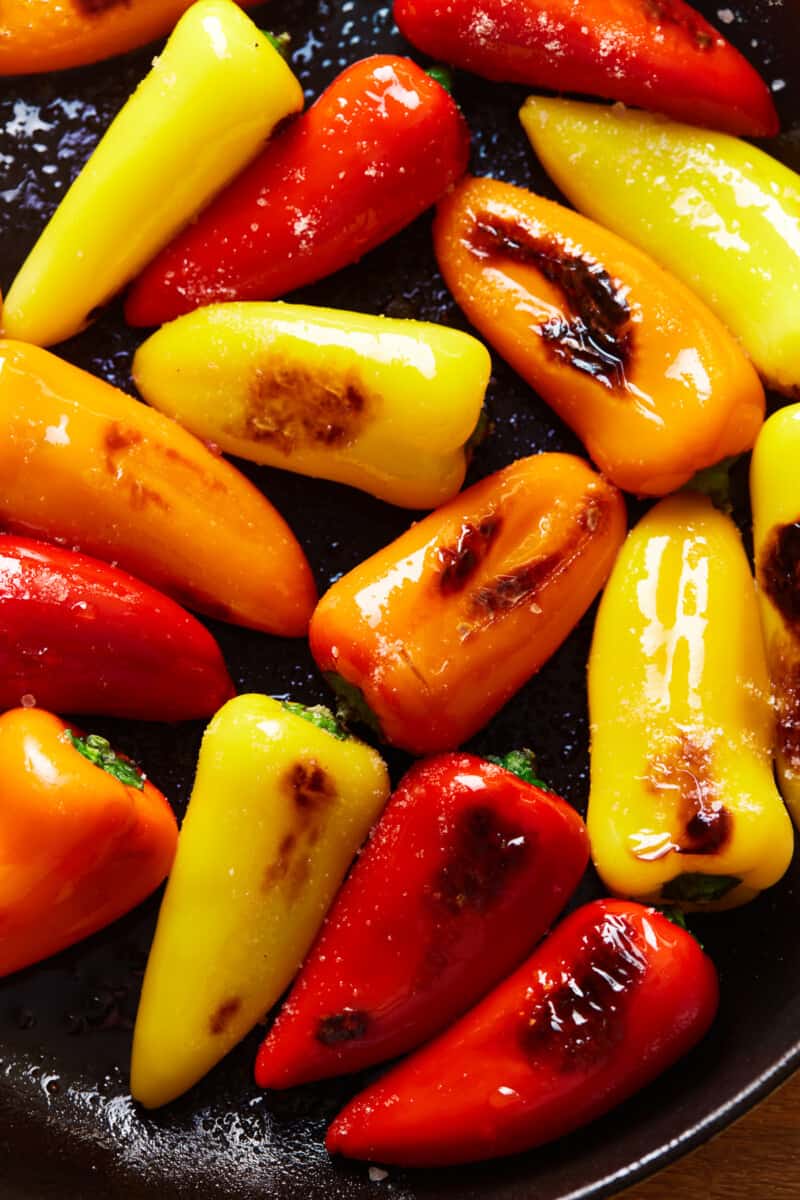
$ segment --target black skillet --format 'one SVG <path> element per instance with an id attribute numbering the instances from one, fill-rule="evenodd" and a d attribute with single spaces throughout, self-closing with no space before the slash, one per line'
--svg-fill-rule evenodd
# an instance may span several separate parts
<path id="1" fill-rule="evenodd" d="M 331 1162 L 321 1146 L 325 1124 L 362 1081 L 338 1081 L 275 1095 L 262 1095 L 252 1083 L 252 1063 L 261 1032 L 257 1031 L 190 1094 L 163 1111 L 147 1115 L 133 1104 L 127 1092 L 129 1051 L 139 985 L 157 910 L 157 899 L 87 942 L 0 984 L 0 1194 L 6 1200 L 150 1200 L 183 1197 L 294 1200 L 433 1200 L 576 1200 L 606 1196 L 672 1160 L 732 1121 L 800 1065 L 800 890 L 797 864 L 779 886 L 744 910 L 692 922 L 722 973 L 722 1006 L 716 1027 L 701 1047 L 653 1086 L 592 1127 L 532 1154 L 476 1168 L 430 1172 L 391 1171 L 386 1179 L 371 1179 L 366 1166 Z M 43 224 L 111 118 L 150 64 L 152 49 L 119 60 L 54 76 L 0 81 L 0 283 L 6 288 Z M 537 749 L 542 774 L 578 807 L 585 805 L 588 766 L 584 674 L 593 614 L 589 615 L 553 660 L 470 745 L 481 754 L 529 744 Z M 407 527 L 410 516 L 343 487 L 244 466 L 291 521 L 310 557 L 321 588 Z M 465 325 L 434 268 L 427 216 L 361 263 L 302 293 L 303 301 Z M 261 24 L 293 34 L 293 63 L 311 98 L 346 64 L 377 50 L 408 51 L 393 25 L 390 8 L 363 0 L 274 0 L 255 14 Z M 800 119 L 800 73 L 792 62 L 800 34 L 800 14 L 794 0 L 753 0 L 730 7 L 699 5 L 772 81 L 785 130 Z M 525 91 L 458 76 L 455 90 L 473 131 L 473 170 L 555 194 L 527 146 L 515 114 Z M 471 475 L 476 478 L 534 450 L 582 449 L 542 402 L 497 358 L 488 400 L 497 430 L 476 456 Z M 240 690 L 261 690 L 312 703 L 329 699 L 305 646 L 211 623 Z M 151 726 L 97 719 L 90 724 L 141 763 L 182 812 L 191 784 L 201 725 Z M 85 334 L 60 348 L 61 354 L 127 389 L 136 335 L 127 330 L 115 305 Z M 739 521 L 749 529 L 744 464 L 736 473 Z M 772 148 L 800 168 L 800 142 L 787 135 Z M 596 879 L 586 878 L 580 899 L 599 893 Z M 389 757 L 396 777 L 407 760 L 395 753 Z"/>

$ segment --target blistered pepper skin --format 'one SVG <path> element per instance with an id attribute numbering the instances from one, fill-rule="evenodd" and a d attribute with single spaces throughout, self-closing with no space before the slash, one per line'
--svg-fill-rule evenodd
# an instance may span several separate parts
<path id="1" fill-rule="evenodd" d="M 329 1152 L 380 1163 L 428 1167 L 479 1161 L 534 1148 L 589 1123 L 646 1085 L 691 1050 L 709 1029 L 718 1008 L 718 982 L 714 965 L 690 934 L 670 923 L 662 914 L 630 902 L 599 900 L 570 914 L 515 973 L 447 1031 L 395 1067 L 352 1100 L 329 1128 L 326 1143 Z"/>
<path id="2" fill-rule="evenodd" d="M 793 855 L 792 825 L 774 783 L 771 754 L 774 725 L 754 587 L 738 531 L 732 521 L 698 493 L 683 493 L 659 502 L 630 533 L 616 563 L 600 606 L 589 662 L 589 698 L 591 729 L 591 784 L 588 820 L 594 862 L 606 886 L 616 894 L 692 908 L 729 908 L 746 902 L 781 879 Z"/>
<path id="3" fill-rule="evenodd" d="M 247 695 L 232 700 L 214 717 L 203 738 L 195 782 L 147 965 L 134 1035 L 131 1094 L 148 1108 L 163 1105 L 187 1090 L 220 1060 L 274 1005 L 297 971 L 357 850 L 389 796 L 389 780 L 383 761 L 371 747 L 320 728 L 267 696 Z"/>
<path id="4" fill-rule="evenodd" d="M 114 562 L 190 607 L 230 622 L 288 636 L 303 636 L 315 601 L 315 587 L 307 561 L 287 525 L 273 507 L 244 477 L 179 425 L 99 379 L 37 347 L 24 343 L 0 342 L 0 526 L 15 533 L 59 541 L 98 558 Z"/>
<path id="5" fill-rule="evenodd" d="M 565 802 L 495 764 L 468 754 L 447 754 L 414 765 L 401 782 L 342 889 L 287 1000 L 257 1057 L 256 1080 L 261 1087 L 281 1088 L 362 1069 L 412 1050 L 449 1025 L 520 963 L 554 921 L 579 882 L 588 861 L 588 839 L 581 817 Z"/>
<path id="6" fill-rule="evenodd" d="M 67 549 L 0 533 L 0 710 L 15 707 L 31 695 L 39 706 L 56 712 L 100 714 L 149 721 L 176 721 L 210 716 L 235 692 L 218 645 L 205 627 L 166 596 L 115 567 Z"/>
<path id="7" fill-rule="evenodd" d="M 55 71 L 85 65 L 128 52 L 168 33 L 175 22 L 191 5 L 192 0 L 75 0 L 71 3 L 55 3 L 51 0 L 4 0 L 0 17 L 0 75 L 16 75 Z M 259 0 L 237 0 L 243 8 L 253 7 Z"/>
<path id="8" fill-rule="evenodd" d="M 303 107 L 303 90 L 280 54 L 232 0 L 199 0 L 185 13 L 151 70 L 112 123 L 58 207 L 9 289 L 1 318 L 3 335 L 48 347 L 78 333 L 91 321 L 93 312 L 117 294 L 198 211 L 256 155 L 277 122 Z"/>
<path id="9" fill-rule="evenodd" d="M 164 796 L 144 777 L 131 787 L 87 759 L 74 746 L 64 721 L 44 710 L 17 708 L 0 716 L 0 761 L 2 765 L 3 801 L 0 822 L 0 977 L 47 957 L 108 925 L 144 900 L 166 878 L 175 852 L 178 825 Z"/>
<path id="10" fill-rule="evenodd" d="M 432 508 L 454 497 L 463 483 L 467 462 L 467 444 L 478 423 L 491 369 L 490 355 L 475 337 L 443 326 L 298 305 L 251 302 L 207 307 L 164 326 L 138 349 L 132 366 L 135 383 L 146 400 L 203 439 L 213 441 L 226 452 L 261 463 L 358 487 L 388 502 L 411 508 Z"/>
<path id="11" fill-rule="evenodd" d="M 392 744 L 418 755 L 453 749 L 482 727 L 545 662 L 577 623 L 605 581 L 625 532 L 625 509 L 620 493 L 575 456 L 543 454 L 520 460 L 471 487 L 336 582 L 322 598 L 310 623 L 310 647 L 318 665 L 347 701 L 357 689 L 381 735 Z"/>
<path id="12" fill-rule="evenodd" d="M 358 259 L 410 223 L 445 193 L 467 167 L 470 135 L 462 115 L 445 89 L 409 58 L 378 54 L 348 66 L 327 88 L 308 111 L 290 125 L 138 278 L 127 297 L 124 316 L 135 327 L 161 324 L 204 305 L 235 300 L 271 300 L 320 279 Z"/>
<path id="13" fill-rule="evenodd" d="M 670 122 L 652 115 L 552 98 L 531 97 L 520 112 L 524 128 L 546 170 L 575 207 L 640 247 L 690 287 L 733 332 L 768 385 L 791 395 L 800 385 L 800 176 L 752 145 L 729 136 Z"/>
<path id="14" fill-rule="evenodd" d="M 514 0 L 395 0 L 394 17 L 405 37 L 433 58 L 497 81 L 593 95 L 668 114 L 673 118 L 746 136 L 770 136 L 778 133 L 778 118 L 767 85 L 750 64 L 700 13 L 681 0 L 654 3 L 647 0 Z"/>
<path id="15" fill-rule="evenodd" d="M 581 438 L 597 466 L 616 486 L 641 495 L 662 495 L 680 487 L 698 471 L 752 446 L 763 419 L 765 398 L 758 376 L 728 331 L 693 293 L 639 250 L 580 215 L 524 189 L 488 178 L 466 178 L 440 203 L 434 229 L 435 254 L 446 283 L 470 321 Z"/>
<path id="16" fill-rule="evenodd" d="M 752 457 L 750 487 L 753 517 L 754 551 L 759 606 L 776 713 L 776 756 L 780 788 L 796 824 L 800 827 L 800 569 L 800 502 L 797 489 L 797 472 L 800 459 L 800 404 L 779 409 L 767 420 L 759 437 Z"/>

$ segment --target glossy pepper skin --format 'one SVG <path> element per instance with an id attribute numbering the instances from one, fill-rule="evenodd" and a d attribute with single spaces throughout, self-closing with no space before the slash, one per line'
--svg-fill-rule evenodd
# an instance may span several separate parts
<path id="1" fill-rule="evenodd" d="M 800 461 L 800 405 L 793 405 L 776 411 L 764 425 L 753 454 L 750 478 L 757 591 L 768 664 L 772 681 L 773 703 L 776 715 L 776 759 L 781 790 L 796 824 L 800 827 L 800 500 L 797 489 L 797 468 Z"/>
<path id="2" fill-rule="evenodd" d="M 466 178 L 441 202 L 433 231 L 438 265 L 454 297 L 474 325 L 583 440 L 596 465 L 615 485 L 638 494 L 661 495 L 680 487 L 702 469 L 751 447 L 763 419 L 765 399 L 757 374 L 724 326 L 686 287 L 634 247 L 580 215 L 524 189 L 487 178 Z"/>
<path id="3" fill-rule="evenodd" d="M 138 720 L 177 721 L 212 715 L 235 691 L 217 643 L 206 628 L 163 594 L 112 566 L 67 549 L 0 533 L 0 710 L 18 706 L 24 696 L 33 696 L 40 708 L 69 713 L 99 713 Z"/>
<path id="4" fill-rule="evenodd" d="M 322 278 L 356 260 L 400 230 L 433 204 L 466 169 L 470 136 L 465 122 L 447 91 L 409 59 L 381 54 L 352 64 L 334 80 L 307 113 L 292 123 L 219 198 L 144 271 L 129 293 L 124 315 L 135 326 L 159 325 L 195 308 L 225 300 L 270 300 Z"/>
<path id="5" fill-rule="evenodd" d="M 163 1105 L 189 1089 L 264 1016 L 289 984 L 313 940 L 357 850 L 389 796 L 389 781 L 383 761 L 374 749 L 342 733 L 328 710 L 300 710 L 264 696 L 246 695 L 226 703 L 207 728 L 201 749 L 195 782 L 148 961 L 134 1035 L 131 1086 L 133 1096 L 148 1108 Z"/>
<path id="6" fill-rule="evenodd" d="M 640 247 L 689 286 L 731 330 L 768 384 L 791 395 L 800 382 L 800 176 L 749 143 L 647 114 L 553 98 L 531 97 L 520 112 L 525 130 L 544 167 L 575 207 Z"/>
<path id="7" fill-rule="evenodd" d="M 560 645 L 603 586 L 625 532 L 625 505 L 616 489 L 594 473 L 583 460 L 564 454 L 541 454 L 520 460 L 474 485 L 338 580 L 322 598 L 310 622 L 310 644 L 315 660 L 339 694 L 389 742 L 418 755 L 456 748 L 485 724 Z"/>
<path id="8" fill-rule="evenodd" d="M 334 904 L 327 921 L 256 1061 L 256 1080 L 261 1087 L 282 1088 L 364 1068 L 414 1049 L 460 1016 L 522 961 L 555 919 L 578 884 L 588 862 L 588 840 L 582 820 L 565 802 L 499 766 L 469 754 L 446 754 L 415 765 L 402 780 Z"/>
<path id="9" fill-rule="evenodd" d="M 479 422 L 492 364 L 484 345 L 466 333 L 438 325 L 280 303 L 244 303 L 207 307 L 164 326 L 138 349 L 132 370 L 139 392 L 152 405 L 227 452 L 253 461 L 355 486 L 389 502 L 411 508 L 431 508 L 452 498 L 463 484 L 468 458 L 468 443 Z"/>
<path id="10" fill-rule="evenodd" d="M 57 4 L 51 0 L 4 0 L 0 16 L 0 76 L 55 71 L 88 64 L 125 53 L 168 33 L 175 21 L 190 7 L 192 0 L 78 0 Z M 253 7 L 259 0 L 237 0 L 242 8 Z"/>
<path id="11" fill-rule="evenodd" d="M 591 730 L 591 784 L 588 820 L 594 863 L 608 889 L 617 894 L 691 908 L 729 908 L 746 902 L 781 879 L 793 855 L 793 828 L 774 783 L 771 758 L 773 721 L 755 592 L 737 527 L 705 497 L 688 491 L 660 502 L 632 529 L 619 556 L 600 605 L 589 662 L 589 699 Z"/>
<path id="12" fill-rule="evenodd" d="M 88 757 L 74 744 L 80 734 L 55 716 L 40 709 L 17 708 L 0 716 L 0 763 L 2 767 L 3 804 L 0 819 L 0 975 L 5 975 L 43 959 L 104 927 L 143 901 L 163 881 L 171 866 L 177 839 L 177 822 L 164 796 L 127 760 L 117 758 L 103 738 L 81 739 Z"/>
<path id="13" fill-rule="evenodd" d="M 519 969 L 456 1024 L 358 1095 L 331 1125 L 325 1143 L 330 1152 L 383 1163 L 429 1167 L 477 1161 L 534 1148 L 591 1122 L 642 1088 L 688 1052 L 707 1032 L 719 1006 L 716 969 L 692 936 L 655 911 L 631 902 L 600 900 L 579 909 L 564 920 Z"/>
<path id="14" fill-rule="evenodd" d="M 1 320 L 4 336 L 48 346 L 79 333 L 91 320 L 93 311 L 117 294 L 198 211 L 257 154 L 277 122 L 302 108 L 303 90 L 278 51 L 232 0 L 199 0 L 184 15 L 151 70 L 112 123 L 58 207 L 10 288 Z"/>
<path id="15" fill-rule="evenodd" d="M 240 474 L 180 426 L 108 384 L 30 344 L 0 341 L 0 526 L 11 532 L 59 541 L 120 566 L 195 609 L 227 621 L 286 636 L 303 636 L 316 597 L 309 565 L 287 525 L 267 500 Z"/>
<path id="16" fill-rule="evenodd" d="M 744 57 L 691 6 L 676 0 L 549 0 L 394 0 L 394 18 L 407 40 L 434 58 L 497 81 L 592 95 L 667 114 L 677 119 L 752 137 L 776 135 L 780 125 L 767 85 Z"/>

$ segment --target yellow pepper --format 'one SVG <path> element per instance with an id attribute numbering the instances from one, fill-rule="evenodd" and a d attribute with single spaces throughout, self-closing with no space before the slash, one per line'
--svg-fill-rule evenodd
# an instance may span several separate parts
<path id="1" fill-rule="evenodd" d="M 199 0 L 182 17 L 153 68 L 117 116 L 69 190 L 11 286 L 2 319 L 4 336 L 48 346 L 78 333 L 91 319 L 93 310 L 113 297 L 260 149 L 277 121 L 302 108 L 303 90 L 282 57 L 233 0 Z"/>
<path id="2" fill-rule="evenodd" d="M 463 484 L 467 463 L 467 444 L 478 423 L 492 362 L 484 346 L 468 334 L 439 325 L 278 303 L 237 303 L 207 307 L 173 321 L 151 337 L 136 353 L 133 369 L 136 385 L 146 400 L 202 438 L 216 443 L 225 451 L 253 461 L 355 486 L 391 503 L 412 508 L 432 508 L 452 498 Z"/>
<path id="3" fill-rule="evenodd" d="M 798 465 L 800 461 L 800 404 L 778 410 L 764 425 L 755 447 L 751 468 L 751 485 L 756 573 L 762 625 L 772 684 L 777 723 L 776 754 L 779 780 L 782 792 L 796 823 L 800 826 L 800 496 L 797 485 Z"/>
<path id="4" fill-rule="evenodd" d="M 800 176 L 756 147 L 731 136 L 673 122 L 645 113 L 552 98 L 530 97 L 520 112 L 524 128 L 545 168 L 575 207 L 645 250 L 697 292 L 740 341 L 761 374 L 774 388 L 791 394 L 800 384 Z"/>
<path id="5" fill-rule="evenodd" d="M 147 1107 L 161 1106 L 183 1093 L 211 1069 L 275 1004 L 302 962 L 351 861 L 390 794 L 386 767 L 376 751 L 342 732 L 328 711 L 281 703 L 263 695 L 245 695 L 226 703 L 208 726 L 202 744 L 195 782 L 149 957 L 134 1035 L 131 1093 Z"/>
<path id="6" fill-rule="evenodd" d="M 732 521 L 697 493 L 681 493 L 659 502 L 630 533 L 615 564 L 600 607 L 589 662 L 589 696 L 591 727 L 591 784 L 588 823 L 594 862 L 606 886 L 615 894 L 688 908 L 728 908 L 744 903 L 780 879 L 792 858 L 793 829 L 773 779 L 771 753 L 773 722 L 754 586 L 738 532 Z"/>

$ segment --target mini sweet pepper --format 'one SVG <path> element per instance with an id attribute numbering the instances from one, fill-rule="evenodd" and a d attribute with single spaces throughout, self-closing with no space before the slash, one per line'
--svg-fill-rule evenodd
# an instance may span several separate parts
<path id="1" fill-rule="evenodd" d="M 484 345 L 466 333 L 438 325 L 295 305 L 243 303 L 207 307 L 164 326 L 138 349 L 133 366 L 134 379 L 143 398 L 200 437 L 239 457 L 356 486 L 392 503 L 412 508 L 431 508 L 452 498 L 463 484 L 470 440 L 479 422 L 492 364 Z"/>
<path id="2" fill-rule="evenodd" d="M 588 820 L 594 862 L 606 886 L 616 894 L 689 908 L 726 908 L 744 903 L 783 877 L 793 854 L 793 829 L 772 776 L 773 723 L 769 684 L 752 577 L 736 525 L 702 494 L 686 492 L 661 501 L 633 528 L 617 560 L 601 602 L 589 660 L 589 698 L 591 729 L 591 783 Z"/>

